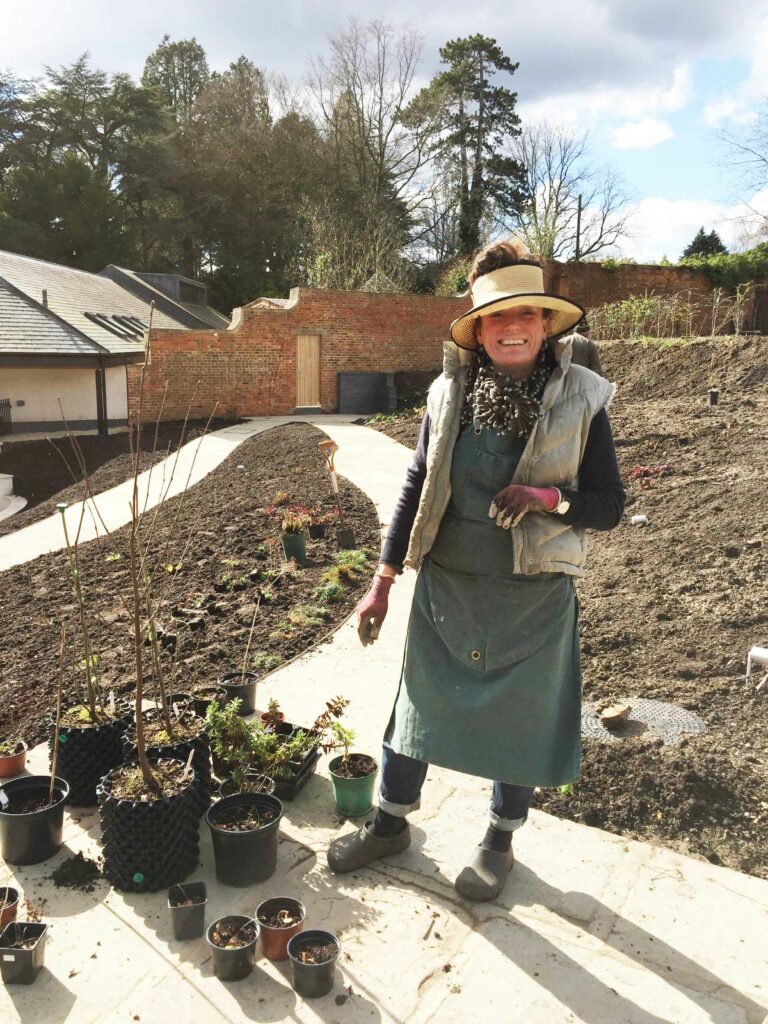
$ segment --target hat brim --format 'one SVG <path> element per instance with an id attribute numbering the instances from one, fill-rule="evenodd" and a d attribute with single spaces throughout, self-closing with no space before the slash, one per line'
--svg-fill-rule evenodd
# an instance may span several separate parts
<path id="1" fill-rule="evenodd" d="M 551 312 L 550 325 L 550 335 L 558 335 L 576 326 L 584 316 L 586 311 L 579 304 L 561 297 L 539 292 L 497 298 L 475 307 L 451 323 L 450 332 L 451 339 L 460 347 L 473 351 L 478 347 L 474 330 L 476 319 L 495 311 L 526 305 L 542 308 Z"/>

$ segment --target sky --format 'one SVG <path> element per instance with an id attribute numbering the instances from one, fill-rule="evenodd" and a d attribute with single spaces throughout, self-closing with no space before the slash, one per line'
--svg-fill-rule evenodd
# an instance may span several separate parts
<path id="1" fill-rule="evenodd" d="M 675 260 L 700 227 L 716 229 L 729 247 L 744 245 L 744 218 L 754 209 L 768 211 L 768 189 L 756 193 L 739 178 L 732 155 L 719 138 L 723 132 L 746 130 L 757 112 L 768 107 L 768 6 L 761 0 L 538 0 L 478 1 L 473 8 L 463 0 L 446 0 L 415 16 L 414 0 L 336 0 L 332 3 L 295 0 L 133 0 L 128 5 L 91 0 L 0 0 L 0 66 L 23 78 L 42 76 L 44 66 L 66 65 L 88 50 L 94 66 L 140 76 L 145 59 L 166 32 L 174 39 L 196 37 L 206 51 L 211 68 L 221 70 L 243 53 L 260 67 L 284 75 L 299 87 L 311 60 L 326 53 L 328 36 L 344 29 L 349 19 L 383 18 L 397 27 L 416 29 L 424 39 L 416 87 L 424 84 L 440 69 L 439 48 L 448 40 L 479 33 L 491 36 L 519 67 L 510 84 L 518 93 L 518 112 L 524 121 L 546 120 L 588 132 L 592 160 L 617 172 L 630 196 L 632 238 L 622 242 L 622 255 L 641 261 Z"/>

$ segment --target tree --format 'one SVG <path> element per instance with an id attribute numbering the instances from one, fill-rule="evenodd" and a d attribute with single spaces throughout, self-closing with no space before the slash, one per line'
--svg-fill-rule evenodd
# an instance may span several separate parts
<path id="1" fill-rule="evenodd" d="M 696 256 L 706 256 L 722 254 L 726 254 L 728 251 L 717 232 L 713 229 L 707 234 L 702 226 L 697 233 L 691 243 L 683 250 L 681 258 Z"/>
<path id="2" fill-rule="evenodd" d="M 172 112 L 179 130 L 183 131 L 188 128 L 192 119 L 195 100 L 208 82 L 210 75 L 205 51 L 195 38 L 171 43 L 170 36 L 165 34 L 159 45 L 146 60 L 142 76 L 142 83 L 145 88 L 154 89 L 168 110 Z"/>
<path id="3" fill-rule="evenodd" d="M 99 270 L 108 262 L 133 260 L 137 226 L 127 197 L 133 188 L 132 177 L 141 170 L 140 157 L 146 137 L 162 129 L 162 114 L 152 94 L 135 85 L 127 75 L 118 74 L 109 78 L 104 72 L 90 67 L 87 53 L 71 64 L 55 70 L 46 67 L 47 81 L 24 90 L 5 88 L 0 118 L 2 177 L 0 184 L 0 244 L 36 256 L 92 270 Z M 152 173 L 144 166 L 142 173 Z"/>
<path id="4" fill-rule="evenodd" d="M 411 186 L 426 157 L 426 140 L 421 132 L 404 128 L 403 117 L 422 49 L 421 37 L 410 29 L 398 33 L 386 22 L 375 19 L 363 25 L 351 18 L 346 30 L 330 38 L 330 56 L 312 62 L 309 84 L 315 105 L 319 128 L 332 150 L 336 180 L 345 181 L 368 205 L 384 203 L 391 199 L 407 205 L 413 197 Z"/>
<path id="5" fill-rule="evenodd" d="M 577 134 L 564 127 L 543 121 L 526 125 L 508 144 L 510 154 L 523 166 L 525 199 L 511 217 L 504 219 L 504 223 L 522 237 L 532 251 L 548 259 L 571 259 L 595 256 L 610 249 L 629 233 L 628 216 L 625 210 L 628 198 L 617 175 L 608 168 L 594 166 L 588 159 L 588 133 Z"/>
<path id="6" fill-rule="evenodd" d="M 433 78 L 410 104 L 404 118 L 406 124 L 422 132 L 427 127 L 431 133 L 433 154 L 444 168 L 456 174 L 458 185 L 458 253 L 468 255 L 480 246 L 482 221 L 491 209 L 503 216 L 509 216 L 518 208 L 523 198 L 523 169 L 516 159 L 501 152 L 504 141 L 518 134 L 520 121 L 515 111 L 517 95 L 504 86 L 491 84 L 493 76 L 500 72 L 513 75 L 519 65 L 510 61 L 492 38 L 476 35 L 449 42 L 440 49 L 441 62 L 449 67 Z"/>

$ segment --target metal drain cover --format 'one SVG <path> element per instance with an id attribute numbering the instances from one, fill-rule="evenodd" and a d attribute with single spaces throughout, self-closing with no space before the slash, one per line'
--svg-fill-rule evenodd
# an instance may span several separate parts
<path id="1" fill-rule="evenodd" d="M 660 738 L 666 744 L 675 744 L 686 735 L 704 732 L 706 728 L 704 721 L 692 712 L 669 703 L 646 699 L 621 699 L 632 706 L 628 721 L 619 728 L 610 731 L 603 725 L 595 711 L 596 706 L 595 702 L 585 702 L 582 707 L 581 727 L 582 736 L 608 743 L 617 742 L 623 738 L 642 736 L 649 739 Z"/>

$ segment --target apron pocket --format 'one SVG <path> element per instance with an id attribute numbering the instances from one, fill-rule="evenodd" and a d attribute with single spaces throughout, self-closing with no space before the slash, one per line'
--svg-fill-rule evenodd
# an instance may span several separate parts
<path id="1" fill-rule="evenodd" d="M 422 567 L 434 628 L 452 655 L 478 673 L 493 672 L 523 662 L 541 650 L 564 625 L 569 596 L 574 594 L 570 577 L 553 574 L 545 579 L 527 578 L 481 577 L 452 572 L 427 559 Z"/>

